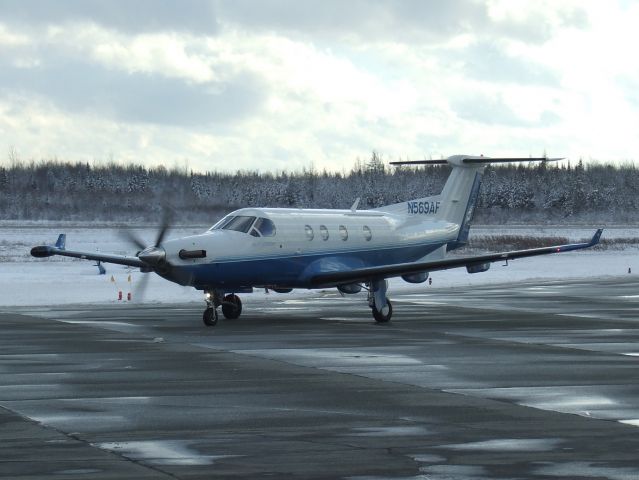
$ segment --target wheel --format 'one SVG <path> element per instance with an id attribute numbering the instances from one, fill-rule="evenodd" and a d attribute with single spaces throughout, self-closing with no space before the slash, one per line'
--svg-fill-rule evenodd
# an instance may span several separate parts
<path id="1" fill-rule="evenodd" d="M 381 323 L 387 323 L 391 318 L 393 310 L 391 302 L 386 298 L 386 307 L 384 307 L 380 313 L 374 306 L 372 309 L 373 316 L 376 322 Z"/>
<path id="2" fill-rule="evenodd" d="M 218 318 L 218 314 L 216 309 L 211 307 L 207 308 L 206 308 L 203 314 L 203 321 L 206 326 L 214 326 L 217 324 Z"/>
<path id="3" fill-rule="evenodd" d="M 231 320 L 239 318 L 242 311 L 242 303 L 239 297 L 233 294 L 229 294 L 224 297 L 222 305 L 222 312 L 225 318 Z"/>

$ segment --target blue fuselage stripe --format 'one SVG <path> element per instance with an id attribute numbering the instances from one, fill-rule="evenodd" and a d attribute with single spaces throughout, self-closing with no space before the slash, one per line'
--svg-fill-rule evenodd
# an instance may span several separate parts
<path id="1" fill-rule="evenodd" d="M 318 273 L 330 271 L 341 271 L 415 261 L 431 253 L 445 244 L 441 242 L 433 243 L 405 246 L 399 246 L 380 249 L 371 249 L 342 252 L 322 253 L 263 258 L 257 258 L 183 266 L 174 266 L 166 277 L 181 284 L 189 284 L 201 289 L 209 289 L 218 288 L 230 291 L 237 287 L 276 285 L 300 288 L 310 287 L 309 278 Z"/>

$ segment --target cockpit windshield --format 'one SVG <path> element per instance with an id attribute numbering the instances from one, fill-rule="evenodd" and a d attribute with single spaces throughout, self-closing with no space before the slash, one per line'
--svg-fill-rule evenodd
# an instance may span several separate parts
<path id="1" fill-rule="evenodd" d="M 271 220 L 266 218 L 250 216 L 232 215 L 228 215 L 213 226 L 210 230 L 231 230 L 245 233 L 249 233 L 249 229 L 251 235 L 257 237 L 269 237 L 275 235 L 275 226 Z"/>
<path id="2" fill-rule="evenodd" d="M 231 230 L 246 233 L 248 232 L 256 217 L 250 216 L 233 216 L 229 221 L 224 224 L 221 228 L 225 230 Z"/>
<path id="3" fill-rule="evenodd" d="M 209 229 L 210 230 L 216 230 L 221 229 L 229 222 L 234 218 L 234 215 L 227 215 L 220 220 Z"/>

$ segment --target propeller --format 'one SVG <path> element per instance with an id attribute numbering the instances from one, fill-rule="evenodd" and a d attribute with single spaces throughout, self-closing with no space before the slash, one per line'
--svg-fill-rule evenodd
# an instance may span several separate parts
<path id="1" fill-rule="evenodd" d="M 139 236 L 138 236 L 129 229 L 122 229 L 118 231 L 118 235 L 122 238 L 126 240 L 131 244 L 135 246 L 138 250 L 135 255 L 146 248 L 145 243 L 141 240 Z"/>
<path id="2" fill-rule="evenodd" d="M 133 297 L 135 301 L 143 302 L 148 285 L 150 275 L 146 274 L 143 274 L 137 284 L 134 290 L 134 295 Z"/>
<path id="3" fill-rule="evenodd" d="M 154 245 L 146 248 L 137 254 L 137 257 L 151 268 L 157 271 L 157 268 L 165 269 L 171 266 L 166 261 L 166 251 L 160 246 L 170 228 L 172 213 L 168 207 L 163 207 L 162 223 L 156 237 Z"/>
<path id="4" fill-rule="evenodd" d="M 170 267 L 166 259 L 166 252 L 160 246 L 171 227 L 171 221 L 173 217 L 172 211 L 169 207 L 165 206 L 162 213 L 162 222 L 156 236 L 154 244 L 150 245 L 146 244 L 137 234 L 128 229 L 121 229 L 118 235 L 137 249 L 136 256 L 148 266 L 140 268 L 141 273 L 148 273 L 160 269 L 164 270 Z M 143 275 L 135 288 L 135 299 L 143 300 L 148 284 L 149 275 Z"/>

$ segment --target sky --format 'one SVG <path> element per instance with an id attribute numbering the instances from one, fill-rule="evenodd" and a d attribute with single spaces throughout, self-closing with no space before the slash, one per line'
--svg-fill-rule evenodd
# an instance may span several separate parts
<path id="1" fill-rule="evenodd" d="M 0 5 L 0 165 L 19 160 L 55 159 L 103 164 L 110 162 L 187 167 L 197 171 L 349 170 L 357 159 L 366 160 L 374 150 L 385 160 L 435 158 L 457 154 L 497 156 L 557 156 L 594 161 L 637 160 L 639 149 L 639 36 L 639 2 L 616 0 L 537 1 L 519 0 L 228 0 L 1 0 Z"/>

